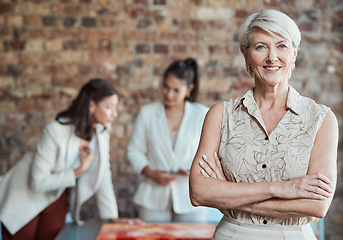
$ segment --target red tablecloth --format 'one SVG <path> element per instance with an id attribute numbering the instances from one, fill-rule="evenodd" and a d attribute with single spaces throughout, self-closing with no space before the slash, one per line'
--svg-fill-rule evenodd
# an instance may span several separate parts
<path id="1" fill-rule="evenodd" d="M 211 239 L 215 229 L 215 225 L 210 223 L 198 224 L 180 223 L 148 224 L 139 224 L 135 225 L 125 224 L 120 224 L 116 223 L 114 224 L 104 224 L 103 225 L 97 237 L 97 240 L 181 240 L 185 239 L 190 240 L 209 240 Z"/>

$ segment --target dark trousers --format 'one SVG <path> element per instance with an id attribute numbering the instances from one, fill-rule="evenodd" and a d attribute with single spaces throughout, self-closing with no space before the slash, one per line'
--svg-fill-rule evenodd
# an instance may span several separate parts
<path id="1" fill-rule="evenodd" d="M 68 211 L 68 195 L 66 190 L 57 201 L 54 202 L 45 209 L 27 224 L 17 232 L 13 235 L 11 235 L 3 224 L 1 224 L 1 231 L 3 240 L 50 240 L 54 239 L 65 224 L 65 217 Z"/>

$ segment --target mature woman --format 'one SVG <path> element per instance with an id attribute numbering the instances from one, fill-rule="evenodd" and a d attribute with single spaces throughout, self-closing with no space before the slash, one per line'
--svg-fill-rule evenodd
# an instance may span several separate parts
<path id="1" fill-rule="evenodd" d="M 118 96 L 116 90 L 108 83 L 101 79 L 93 79 L 83 86 L 78 95 L 68 109 L 57 114 L 56 119 L 48 123 L 34 153 L 25 155 L 5 176 L 0 187 L 0 218 L 2 222 L 2 235 L 4 240 L 11 239 L 53 239 L 64 225 L 66 214 L 69 206 L 73 217 L 76 222 L 80 222 L 79 213 L 81 205 L 94 194 L 96 195 L 100 217 L 104 219 L 114 219 L 118 217 L 117 205 L 112 184 L 109 157 L 109 127 L 117 115 Z"/>
<path id="2" fill-rule="evenodd" d="M 143 106 L 138 115 L 128 148 L 128 157 L 135 171 L 143 176 L 133 200 L 138 206 L 138 215 L 142 220 L 150 222 L 162 222 L 177 221 L 188 222 L 205 221 L 207 208 L 198 209 L 192 206 L 189 197 L 189 170 L 199 142 L 203 121 L 207 112 L 208 108 L 195 102 L 198 89 L 198 69 L 197 62 L 193 59 L 189 58 L 184 61 L 180 60 L 173 62 L 166 70 L 163 76 L 162 89 L 163 100 L 154 102 Z"/>
<path id="3" fill-rule="evenodd" d="M 212 239 L 316 239 L 309 224 L 325 216 L 332 199 L 336 183 L 336 166 L 338 135 L 338 126 L 336 118 L 329 108 L 299 94 L 288 82 L 294 66 L 301 37 L 299 30 L 293 20 L 283 13 L 273 10 L 265 10 L 259 13 L 254 13 L 245 19 L 240 29 L 239 39 L 242 52 L 245 58 L 248 73 L 254 78 L 255 86 L 241 97 L 216 104 L 209 111 L 206 117 L 198 150 L 193 162 L 190 177 L 190 194 L 192 203 L 197 206 L 208 206 L 221 209 L 224 215 Z"/>

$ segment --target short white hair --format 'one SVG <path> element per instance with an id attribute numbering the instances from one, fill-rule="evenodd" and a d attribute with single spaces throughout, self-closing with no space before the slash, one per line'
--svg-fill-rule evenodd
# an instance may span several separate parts
<path id="1" fill-rule="evenodd" d="M 300 42 L 301 38 L 301 34 L 299 29 L 295 22 L 287 15 L 283 13 L 276 10 L 269 9 L 256 13 L 254 13 L 245 18 L 242 23 L 239 32 L 239 44 L 247 49 L 250 47 L 250 43 L 252 34 L 257 27 L 271 34 L 279 34 L 286 39 L 292 42 L 293 46 L 298 49 Z"/>

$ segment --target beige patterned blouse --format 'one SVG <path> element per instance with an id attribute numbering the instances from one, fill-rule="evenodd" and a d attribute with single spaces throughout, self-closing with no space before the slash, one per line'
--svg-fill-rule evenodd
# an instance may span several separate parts
<path id="1" fill-rule="evenodd" d="M 285 181 L 306 175 L 309 161 L 315 137 L 320 127 L 329 108 L 323 105 L 317 104 L 309 98 L 301 96 L 295 89 L 290 86 L 287 99 L 287 112 L 269 136 L 267 132 L 259 109 L 253 97 L 253 89 L 251 89 L 241 97 L 224 102 L 224 110 L 221 134 L 221 140 L 219 154 L 223 162 L 225 175 L 230 181 L 237 182 L 266 182 Z M 264 224 L 299 225 L 317 221 L 318 219 L 305 217 L 301 218 L 297 218 L 281 219 L 259 216 L 237 210 L 224 210 L 223 213 L 228 216 L 241 221 L 257 224 Z"/>

